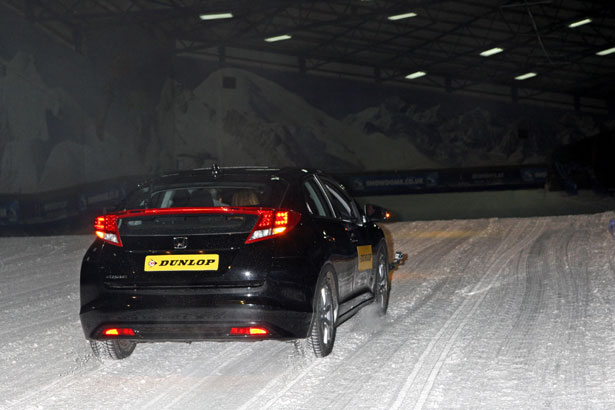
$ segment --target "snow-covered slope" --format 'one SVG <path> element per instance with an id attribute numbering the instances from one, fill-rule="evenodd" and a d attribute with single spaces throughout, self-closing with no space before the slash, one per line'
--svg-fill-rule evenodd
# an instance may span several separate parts
<path id="1" fill-rule="evenodd" d="M 383 321 L 366 309 L 340 327 L 332 355 L 317 361 L 300 356 L 291 344 L 282 342 L 165 344 L 139 345 L 132 357 L 121 362 L 101 364 L 93 358 L 84 340 L 78 318 L 78 270 L 90 237 L 0 238 L 0 369 L 0 409 L 250 409 L 533 409 L 607 409 L 615 407 L 615 242 L 606 229 L 613 212 L 594 215 L 516 219 L 486 219 L 388 224 L 385 228 L 392 248 L 408 253 L 407 263 L 392 273 L 392 289 L 389 312 Z"/>

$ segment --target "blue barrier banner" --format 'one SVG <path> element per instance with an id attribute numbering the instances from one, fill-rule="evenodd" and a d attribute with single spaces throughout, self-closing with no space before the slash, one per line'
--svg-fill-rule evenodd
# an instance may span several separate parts
<path id="1" fill-rule="evenodd" d="M 417 191 L 421 191 L 438 186 L 438 172 L 425 172 L 423 173 L 415 173 L 409 174 L 407 173 L 375 175 L 361 175 L 349 176 L 344 179 L 350 191 L 358 195 L 365 195 L 395 193 L 403 194 Z"/>
<path id="2" fill-rule="evenodd" d="M 530 167 L 526 168 L 521 168 L 521 177 L 524 182 L 530 183 L 545 184 L 547 180 L 548 176 L 548 171 L 546 167 L 541 168 L 537 167 Z"/>
<path id="3" fill-rule="evenodd" d="M 383 195 L 390 195 L 435 192 L 449 192 L 475 190 L 512 189 L 519 189 L 543 187 L 547 181 L 548 173 L 547 167 L 542 165 L 530 165 L 528 166 L 513 166 L 428 170 L 388 171 L 351 174 L 341 174 L 335 175 L 349 190 L 354 196 Z"/>
<path id="4" fill-rule="evenodd" d="M 18 223 L 19 219 L 19 203 L 16 199 L 12 201 L 4 201 L 0 202 L 0 225 L 13 225 Z"/>
<path id="5" fill-rule="evenodd" d="M 144 179 L 143 176 L 118 178 L 81 185 L 53 191 L 31 194 L 6 194 L 0 195 L 0 226 L 15 226 L 61 224 L 65 221 L 88 217 L 94 214 L 104 213 L 105 209 L 113 208 L 125 195 L 128 191 L 136 187 L 136 183 Z"/>

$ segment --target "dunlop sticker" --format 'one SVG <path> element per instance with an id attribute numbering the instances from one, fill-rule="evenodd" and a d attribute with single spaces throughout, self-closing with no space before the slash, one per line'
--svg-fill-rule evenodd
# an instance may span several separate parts
<path id="1" fill-rule="evenodd" d="M 144 271 L 192 271 L 217 270 L 219 262 L 219 255 L 215 254 L 200 254 L 196 255 L 152 255 L 146 256 L 144 266 Z"/>
<path id="2" fill-rule="evenodd" d="M 361 271 L 372 269 L 372 245 L 366 245 L 364 246 L 359 246 L 357 247 L 359 262 L 358 266 L 358 270 Z"/>

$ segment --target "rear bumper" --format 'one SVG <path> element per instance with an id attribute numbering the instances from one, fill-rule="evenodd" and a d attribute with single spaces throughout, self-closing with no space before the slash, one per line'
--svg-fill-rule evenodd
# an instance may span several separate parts
<path id="1" fill-rule="evenodd" d="M 211 293 L 189 294 L 157 294 L 153 292 L 123 291 L 105 292 L 104 296 L 82 306 L 80 317 L 85 337 L 91 340 L 102 340 L 109 338 L 102 334 L 104 329 L 115 327 L 128 328 L 134 330 L 134 336 L 119 336 L 124 338 L 142 342 L 157 341 L 239 340 L 246 339 L 293 339 L 306 337 L 311 319 L 311 307 L 306 304 L 288 303 L 280 303 L 280 299 L 257 295 L 248 291 L 242 293 L 235 289 L 232 294 Z M 267 336 L 256 336 L 230 335 L 231 327 L 257 326 L 266 328 L 268 332 Z"/>
<path id="2" fill-rule="evenodd" d="M 128 262 L 125 266 L 116 261 L 115 252 L 120 252 L 110 246 L 104 247 L 96 240 L 84 258 L 81 271 L 80 292 L 81 305 L 80 318 L 85 337 L 91 340 L 103 340 L 108 338 L 101 333 L 106 328 L 126 328 L 134 331 L 134 336 L 118 336 L 143 342 L 156 341 L 243 340 L 246 336 L 229 334 L 232 327 L 260 326 L 268 330 L 267 336 L 257 336 L 262 339 L 293 339 L 307 337 L 312 314 L 312 302 L 318 273 L 313 273 L 303 256 L 274 258 L 270 261 L 252 266 L 247 259 L 243 264 L 237 260 L 223 272 L 191 282 L 185 272 L 176 275 L 183 281 L 159 280 L 139 281 L 138 273 L 133 279 L 133 270 L 139 270 Z M 262 254 L 270 258 L 268 253 L 260 249 Z"/>

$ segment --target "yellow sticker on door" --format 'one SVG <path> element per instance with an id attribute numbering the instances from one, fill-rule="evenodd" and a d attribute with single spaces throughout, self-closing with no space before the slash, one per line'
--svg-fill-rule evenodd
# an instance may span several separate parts
<path id="1" fill-rule="evenodd" d="M 145 258 L 144 271 L 191 271 L 218 270 L 219 255 L 215 254 L 207 254 L 187 255 L 150 255 Z"/>
<path id="2" fill-rule="evenodd" d="M 357 247 L 359 262 L 358 266 L 358 270 L 361 271 L 372 269 L 372 245 L 366 245 L 364 246 L 359 246 Z"/>

